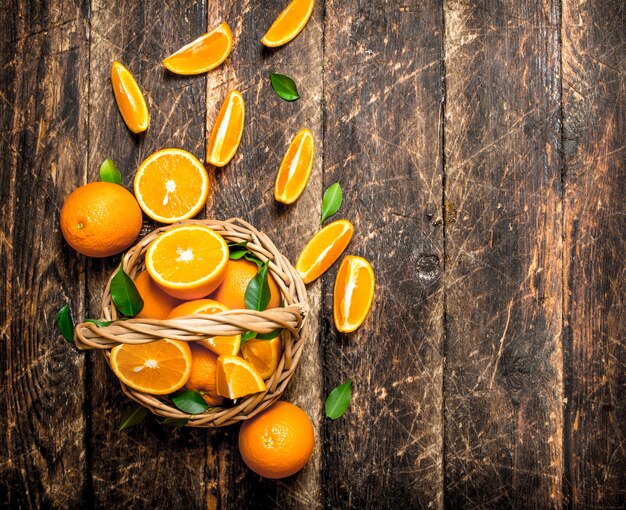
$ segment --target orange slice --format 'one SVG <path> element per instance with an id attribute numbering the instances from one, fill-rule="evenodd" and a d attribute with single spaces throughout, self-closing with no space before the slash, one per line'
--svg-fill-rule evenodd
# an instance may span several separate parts
<path id="1" fill-rule="evenodd" d="M 152 278 L 167 294 L 180 299 L 196 299 L 206 296 L 220 284 L 224 276 L 229 256 L 228 246 L 222 237 L 206 226 L 193 224 L 175 227 L 168 230 L 160 235 L 150 244 L 145 257 L 146 268 Z"/>
<path id="2" fill-rule="evenodd" d="M 314 235 L 309 241 L 301 253 L 296 263 L 295 268 L 303 279 L 304 283 L 309 283 L 315 280 L 325 272 L 339 257 L 347 247 L 351 239 L 354 232 L 354 227 L 348 220 L 338 220 L 329 224 Z"/>
<path id="3" fill-rule="evenodd" d="M 131 73 L 124 65 L 119 62 L 114 62 L 111 64 L 110 75 L 115 97 L 119 110 L 126 125 L 132 132 L 137 134 L 147 130 L 149 125 L 150 118 L 145 99 L 136 81 Z"/>
<path id="4" fill-rule="evenodd" d="M 136 390 L 156 395 L 162 395 L 171 393 L 183 387 L 190 377 L 192 358 L 190 347 L 186 342 L 164 339 L 153 342 L 139 345 L 127 344 L 120 344 L 111 350 L 110 360 L 111 368 L 121 381 L 130 387 Z"/>
<path id="5" fill-rule="evenodd" d="M 277 47 L 286 44 L 296 37 L 308 22 L 311 16 L 315 4 L 314 0 L 293 0 L 281 13 L 274 22 L 261 40 L 262 44 L 268 47 Z"/>
<path id="6" fill-rule="evenodd" d="M 251 394 L 267 390 L 263 380 L 250 364 L 246 361 L 238 357 L 223 355 L 218 358 L 216 376 L 217 394 L 232 399 L 239 398 Z"/>
<path id="7" fill-rule="evenodd" d="M 205 204 L 208 195 L 209 183 L 206 171 L 202 163 L 190 153 L 181 149 L 165 148 L 152 154 L 142 162 L 137 171 L 134 181 L 134 189 L 137 200 L 143 211 L 151 218 L 162 223 L 173 223 L 180 220 L 190 218 L 199 212 Z"/>
<path id="8" fill-rule="evenodd" d="M 164 67 L 175 74 L 184 75 L 194 75 L 209 71 L 222 64 L 231 52 L 233 47 L 233 39 L 231 31 L 227 23 L 224 22 L 213 30 L 203 35 L 180 49 L 162 61 Z"/>
<path id="9" fill-rule="evenodd" d="M 339 332 L 351 332 L 355 330 L 363 323 L 369 312 L 373 298 L 375 283 L 374 272 L 369 262 L 361 257 L 348 255 L 342 261 L 336 277 L 334 292 L 334 304 L 333 311 L 335 324 Z"/>
<path id="10" fill-rule="evenodd" d="M 211 164 L 217 167 L 222 167 L 229 163 L 234 156 L 239 146 L 242 136 L 244 124 L 245 106 L 243 97 L 239 91 L 235 90 L 229 92 L 222 105 L 211 133 L 207 147 L 206 161 Z"/>
<path id="11" fill-rule="evenodd" d="M 190 301 L 182 304 L 173 309 L 168 318 L 172 318 L 196 314 L 211 314 L 229 310 L 229 308 L 221 303 L 211 299 L 201 299 Z M 231 336 L 218 336 L 197 341 L 197 343 L 208 349 L 218 355 L 237 355 L 240 349 L 241 341 L 241 335 L 235 335 Z"/>
<path id="12" fill-rule="evenodd" d="M 276 177 L 274 192 L 274 196 L 277 201 L 286 204 L 290 204 L 296 201 L 303 191 L 310 177 L 313 164 L 314 150 L 314 140 L 311 131 L 305 128 L 300 130 L 293 139 L 282 161 Z"/>
<path id="13" fill-rule="evenodd" d="M 254 339 L 246 341 L 241 347 L 241 353 L 244 359 L 249 362 L 262 379 L 268 379 L 274 372 L 278 366 L 282 352 L 281 341 L 279 337 L 269 340 L 260 340 Z"/>

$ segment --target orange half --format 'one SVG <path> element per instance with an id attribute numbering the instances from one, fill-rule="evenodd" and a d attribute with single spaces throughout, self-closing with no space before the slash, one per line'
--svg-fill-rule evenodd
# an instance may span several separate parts
<path id="1" fill-rule="evenodd" d="M 333 311 L 335 324 L 339 332 L 351 332 L 355 330 L 363 323 L 369 312 L 372 303 L 375 285 L 374 272 L 369 262 L 361 257 L 348 255 L 342 261 L 336 277 L 333 300 L 334 304 Z"/>
<path id="2" fill-rule="evenodd" d="M 338 220 L 329 224 L 316 233 L 308 242 L 298 258 L 295 267 L 306 285 L 307 284 L 317 279 L 337 260 L 347 247 L 354 233 L 354 227 L 348 220 Z"/>
<path id="3" fill-rule="evenodd" d="M 242 136 L 244 124 L 245 106 L 243 97 L 239 91 L 235 90 L 229 92 L 222 105 L 215 123 L 211 132 L 207 147 L 206 162 L 218 167 L 223 167 L 231 161 L 235 154 L 239 146 Z"/>
<path id="4" fill-rule="evenodd" d="M 282 354 L 282 349 L 280 336 L 270 340 L 262 340 L 254 339 L 246 341 L 241 347 L 241 354 L 245 360 L 249 362 L 262 379 L 266 380 L 272 375 L 277 368 Z"/>
<path id="5" fill-rule="evenodd" d="M 164 67 L 175 74 L 184 75 L 193 75 L 203 73 L 211 70 L 223 63 L 231 52 L 233 47 L 233 40 L 232 33 L 227 23 L 224 22 L 216 28 L 183 47 L 162 61 Z"/>
<path id="6" fill-rule="evenodd" d="M 274 22 L 261 40 L 262 44 L 268 47 L 277 47 L 286 44 L 295 38 L 301 31 L 310 19 L 315 4 L 315 0 L 293 0 L 281 13 Z"/>
<path id="7" fill-rule="evenodd" d="M 218 395 L 233 399 L 239 398 L 266 390 L 266 386 L 263 380 L 250 364 L 241 358 L 234 356 L 223 355 L 218 358 L 216 374 L 216 383 Z"/>
<path id="8" fill-rule="evenodd" d="M 134 77 L 124 65 L 119 62 L 111 63 L 110 76 L 114 94 L 119 110 L 126 125 L 132 132 L 137 134 L 147 130 L 149 125 L 150 117 L 145 99 Z"/>
<path id="9" fill-rule="evenodd" d="M 304 128 L 299 131 L 292 141 L 282 161 L 278 172 L 276 178 L 274 190 L 274 196 L 277 201 L 286 204 L 290 204 L 296 201 L 303 191 L 310 177 L 313 164 L 314 152 L 314 141 L 313 136 L 310 130 Z"/>

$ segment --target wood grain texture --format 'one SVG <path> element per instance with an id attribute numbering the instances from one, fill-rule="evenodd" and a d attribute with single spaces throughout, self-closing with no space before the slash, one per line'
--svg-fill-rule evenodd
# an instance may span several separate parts
<path id="1" fill-rule="evenodd" d="M 87 84 L 79 79 L 88 69 L 88 45 L 84 42 L 86 7 L 79 2 L 68 1 L 61 3 L 25 2 L 15 3 L 10 10 L 2 7 L 0 17 L 2 27 L 0 61 L 0 201 L 1 207 L 0 226 L 0 377 L 2 392 L 0 411 L 0 505 L 5 508 L 30 508 L 79 506 L 84 497 L 85 476 L 83 359 L 60 336 L 54 323 L 58 310 L 66 302 L 82 313 L 84 260 L 66 245 L 59 231 L 59 211 L 65 197 L 74 187 L 82 182 L 87 153 L 81 141 L 86 137 Z"/>
<path id="2" fill-rule="evenodd" d="M 331 508 L 440 508 L 442 504 L 442 385 L 443 295 L 441 291 L 443 246 L 441 211 L 442 185 L 441 135 L 442 80 L 442 12 L 438 2 L 430 1 L 400 6 L 394 2 L 326 2 L 324 62 L 325 73 L 324 96 L 325 112 L 324 187 L 339 181 L 344 189 L 344 205 L 335 218 L 347 218 L 355 224 L 355 235 L 346 253 L 361 255 L 370 261 L 376 274 L 376 296 L 369 317 L 357 333 L 338 335 L 332 320 L 332 297 L 337 264 L 322 278 L 323 298 L 321 321 L 325 393 L 351 377 L 354 382 L 352 404 L 340 421 L 325 421 L 323 471 L 324 505 Z"/>
<path id="3" fill-rule="evenodd" d="M 566 339 L 570 349 L 566 441 L 569 452 L 567 478 L 572 508 L 626 508 L 626 335 L 626 275 L 624 254 L 626 250 L 626 48 L 626 5 L 622 2 L 600 1 L 578 2 L 564 0 L 562 37 L 563 51 L 563 99 L 565 159 L 565 301 Z"/>
<path id="4" fill-rule="evenodd" d="M 445 2 L 446 113 L 445 117 L 446 207 L 456 213 L 446 221 L 446 303 L 447 335 L 445 389 L 446 436 L 445 471 L 447 508 L 559 508 L 562 500 L 562 355 L 561 351 L 562 303 L 562 247 L 559 140 L 559 3 L 541 0 L 537 1 L 491 1 L 475 6 L 459 1 Z"/>

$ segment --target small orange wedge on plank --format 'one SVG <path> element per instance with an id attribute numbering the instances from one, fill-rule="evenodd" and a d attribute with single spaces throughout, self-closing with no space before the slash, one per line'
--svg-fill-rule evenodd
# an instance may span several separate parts
<path id="1" fill-rule="evenodd" d="M 239 91 L 233 90 L 228 93 L 219 111 L 218 116 L 211 132 L 207 147 L 206 162 L 218 167 L 222 167 L 229 163 L 234 156 L 239 146 L 242 136 L 244 124 L 245 108 L 244 99 Z"/>
<path id="2" fill-rule="evenodd" d="M 241 354 L 245 360 L 249 362 L 262 379 L 266 380 L 272 375 L 278 366 L 282 352 L 281 339 L 278 337 L 268 340 L 264 340 L 254 339 L 246 341 L 241 347 Z"/>
<path id="3" fill-rule="evenodd" d="M 310 177 L 313 164 L 314 152 L 314 141 L 313 136 L 310 130 L 304 128 L 299 131 L 293 139 L 280 165 L 276 178 L 274 190 L 274 196 L 277 201 L 286 204 L 290 204 L 296 201 L 303 191 Z"/>
<path id="4" fill-rule="evenodd" d="M 347 220 L 338 220 L 329 224 L 316 233 L 308 242 L 298 258 L 295 267 L 306 285 L 319 277 L 337 260 L 347 247 L 354 233 L 354 226 Z"/>
<path id="5" fill-rule="evenodd" d="M 217 394 L 231 399 L 235 399 L 266 390 L 266 386 L 263 380 L 250 364 L 241 358 L 234 356 L 223 355 L 218 358 L 216 374 L 216 380 Z"/>
<path id="6" fill-rule="evenodd" d="M 361 257 L 348 255 L 342 261 L 336 277 L 333 299 L 334 303 L 333 312 L 335 324 L 339 332 L 351 332 L 355 330 L 363 323 L 369 312 L 373 298 L 375 283 L 374 272 L 369 262 Z"/>
<path id="7" fill-rule="evenodd" d="M 195 75 L 209 71 L 217 67 L 224 62 L 233 49 L 233 40 L 232 33 L 227 23 L 224 22 L 216 28 L 183 47 L 162 61 L 164 67 L 175 74 L 184 75 Z"/>
<path id="8" fill-rule="evenodd" d="M 133 133 L 137 134 L 146 131 L 149 125 L 150 117 L 145 99 L 134 77 L 124 65 L 119 62 L 111 63 L 110 76 L 115 97 L 119 110 L 126 125 Z"/>
<path id="9" fill-rule="evenodd" d="M 261 40 L 262 44 L 268 47 L 277 47 L 286 44 L 295 38 L 301 31 L 310 19 L 315 4 L 314 0 L 293 0 L 281 13 L 274 22 Z"/>
<path id="10" fill-rule="evenodd" d="M 192 356 L 190 347 L 186 342 L 164 339 L 149 343 L 136 345 L 130 344 L 120 344 L 112 349 L 110 358 L 111 368 L 121 381 L 135 390 L 156 395 L 162 395 L 171 393 L 183 387 L 189 379 L 191 371 Z"/>

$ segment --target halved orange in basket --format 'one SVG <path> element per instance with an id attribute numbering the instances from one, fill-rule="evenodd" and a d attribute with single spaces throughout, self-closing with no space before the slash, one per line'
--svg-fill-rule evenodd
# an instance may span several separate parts
<path id="1" fill-rule="evenodd" d="M 166 148 L 152 154 L 140 164 L 134 179 L 134 190 L 136 198 L 141 208 L 150 218 L 162 223 L 171 223 L 190 218 L 199 212 L 205 204 L 208 195 L 209 185 L 208 177 L 205 169 L 201 162 L 190 153 L 181 149 L 171 148 Z"/>
<path id="2" fill-rule="evenodd" d="M 162 395 L 171 393 L 183 387 L 188 380 L 191 372 L 192 357 L 190 348 L 187 342 L 164 339 L 148 343 L 136 345 L 130 344 L 120 344 L 111 350 L 110 360 L 111 368 L 121 381 L 135 390 L 156 395 Z"/>
<path id="3" fill-rule="evenodd" d="M 218 395 L 233 399 L 239 398 L 266 390 L 266 386 L 263 380 L 250 364 L 240 357 L 224 355 L 218 358 L 216 374 L 216 385 Z"/>
<path id="4" fill-rule="evenodd" d="M 314 0 L 293 0 L 281 13 L 274 22 L 261 40 L 262 44 L 268 47 L 277 47 L 286 44 L 296 37 L 308 22 L 311 16 L 315 4 Z"/>
<path id="5" fill-rule="evenodd" d="M 164 67 L 175 74 L 184 75 L 193 75 L 203 73 L 211 70 L 223 63 L 231 52 L 233 47 L 233 40 L 232 33 L 227 23 L 224 22 L 216 28 L 183 47 L 162 61 Z"/>
<path id="6" fill-rule="evenodd" d="M 272 375 L 278 366 L 282 353 L 281 339 L 277 337 L 270 340 L 262 340 L 254 339 L 246 341 L 241 347 L 241 354 L 245 360 L 249 362 L 262 379 L 266 380 Z"/>
<path id="7" fill-rule="evenodd" d="M 361 257 L 348 255 L 342 261 L 336 277 L 333 300 L 334 304 L 333 311 L 335 324 L 339 332 L 351 332 L 355 330 L 363 323 L 369 312 L 373 298 L 375 283 L 374 272 L 369 262 Z"/>
<path id="8" fill-rule="evenodd" d="M 229 254 L 228 246 L 222 237 L 210 228 L 199 224 L 187 224 L 171 228 L 158 236 L 149 246 L 145 258 L 146 268 L 157 285 L 170 295 L 177 298 L 189 300 L 196 299 L 206 296 L 220 284 L 224 276 Z"/>
<path id="9" fill-rule="evenodd" d="M 119 110 L 126 125 L 132 132 L 137 134 L 147 130 L 149 126 L 150 117 L 144 96 L 131 72 L 120 62 L 111 63 L 110 76 L 115 97 Z"/>
<path id="10" fill-rule="evenodd" d="M 274 196 L 277 201 L 286 204 L 290 204 L 296 201 L 303 191 L 310 177 L 313 164 L 314 152 L 314 141 L 313 136 L 310 130 L 304 128 L 299 131 L 293 139 L 280 165 L 276 178 L 274 190 Z"/>
<path id="11" fill-rule="evenodd" d="M 338 220 L 329 224 L 314 235 L 306 245 L 298 258 L 295 267 L 306 285 L 322 275 L 341 255 L 347 247 L 351 239 L 354 232 L 354 226 L 347 220 Z"/>
<path id="12" fill-rule="evenodd" d="M 223 167 L 231 161 L 235 154 L 239 146 L 242 136 L 244 124 L 245 106 L 243 97 L 239 91 L 233 89 L 226 97 L 221 107 L 211 133 L 207 147 L 206 162 L 218 167 Z"/>

